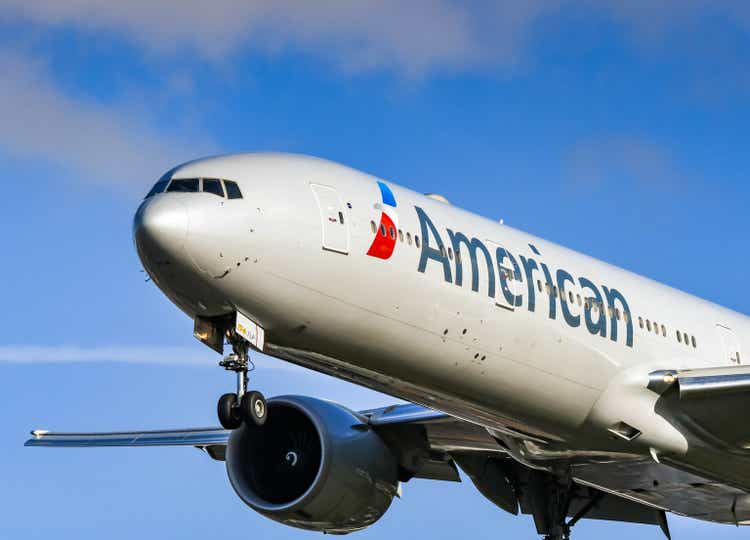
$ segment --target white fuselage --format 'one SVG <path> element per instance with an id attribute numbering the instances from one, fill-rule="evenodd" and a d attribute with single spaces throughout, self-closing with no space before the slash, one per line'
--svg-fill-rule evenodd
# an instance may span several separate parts
<path id="1" fill-rule="evenodd" d="M 658 370 L 730 365 L 743 361 L 742 351 L 750 352 L 750 321 L 747 317 L 541 239 L 382 180 L 324 160 L 283 154 L 249 154 L 197 160 L 175 169 L 174 178 L 224 178 L 238 182 L 244 198 L 229 201 L 208 193 L 162 193 L 145 200 L 136 217 L 136 227 L 152 227 L 152 243 L 138 246 L 145 267 L 161 289 L 191 317 L 241 312 L 266 329 L 266 353 L 438 409 L 495 430 L 510 430 L 573 448 L 646 454 L 652 449 L 679 454 L 688 450 L 684 438 L 653 411 L 656 396 L 645 392 L 648 374 Z M 634 442 L 614 440 L 606 429 L 619 421 L 638 426 L 643 434 Z M 633 401 L 620 408 L 608 397 L 614 388 L 632 388 Z M 394 227 L 395 245 L 388 225 L 382 238 L 383 214 Z"/>

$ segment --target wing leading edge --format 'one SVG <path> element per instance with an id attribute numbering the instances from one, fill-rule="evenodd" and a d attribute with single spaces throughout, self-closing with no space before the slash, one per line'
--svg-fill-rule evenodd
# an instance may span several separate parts
<path id="1" fill-rule="evenodd" d="M 230 432 L 220 428 L 193 428 L 189 429 L 122 432 L 80 433 L 51 432 L 44 430 L 35 430 L 31 432 L 32 438 L 26 441 L 25 446 L 50 447 L 104 447 L 171 446 L 192 446 L 203 447 L 211 445 L 226 445 L 229 438 Z"/>
<path id="2" fill-rule="evenodd" d="M 110 447 L 165 446 L 190 446 L 203 447 L 213 445 L 226 445 L 231 432 L 217 427 L 165 430 L 106 432 L 53 432 L 45 430 L 35 430 L 31 432 L 32 437 L 25 442 L 25 446 L 44 447 Z M 366 410 L 359 413 L 372 426 L 425 423 L 435 421 L 451 419 L 447 414 L 414 404 L 408 403 Z"/>

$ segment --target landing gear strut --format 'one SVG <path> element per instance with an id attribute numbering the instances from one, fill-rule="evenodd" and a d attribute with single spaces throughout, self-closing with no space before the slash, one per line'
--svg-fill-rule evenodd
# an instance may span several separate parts
<path id="1" fill-rule="evenodd" d="M 542 535 L 544 540 L 569 540 L 572 527 L 596 507 L 604 494 L 598 491 L 590 492 L 586 489 L 580 489 L 574 485 L 570 476 L 567 472 L 560 472 L 556 475 L 548 474 L 533 470 L 529 476 L 527 488 L 533 516 L 538 533 Z M 568 519 L 574 506 L 578 510 L 572 518 Z"/>
<path id="2" fill-rule="evenodd" d="M 218 364 L 228 371 L 235 371 L 237 378 L 237 392 L 222 395 L 218 402 L 217 409 L 220 424 L 226 429 L 231 430 L 239 428 L 243 422 L 250 423 L 260 426 L 264 424 L 267 418 L 267 407 L 266 400 L 259 391 L 248 391 L 248 367 L 250 363 L 248 357 L 249 343 L 231 331 L 228 337 L 234 351 Z"/>

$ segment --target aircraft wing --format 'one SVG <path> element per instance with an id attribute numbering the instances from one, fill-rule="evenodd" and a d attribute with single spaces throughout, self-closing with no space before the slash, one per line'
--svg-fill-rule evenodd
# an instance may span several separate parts
<path id="1" fill-rule="evenodd" d="M 661 396 L 657 412 L 679 425 L 680 430 L 717 448 L 725 448 L 733 452 L 750 450 L 750 426 L 745 422 L 738 421 L 737 415 L 745 410 L 750 394 L 750 366 L 726 366 L 726 367 L 683 370 L 666 370 L 651 373 L 649 388 Z"/>
<path id="2" fill-rule="evenodd" d="M 231 432 L 217 427 L 167 430 L 158 430 L 123 432 L 99 432 L 95 433 L 75 432 L 53 432 L 45 430 L 35 430 L 31 432 L 32 438 L 26 441 L 25 446 L 58 447 L 166 446 L 190 446 L 203 447 L 211 445 L 226 445 Z M 367 419 L 367 423 L 374 426 L 419 423 L 449 419 L 447 414 L 409 403 L 362 411 L 358 413 Z"/>
<path id="3" fill-rule="evenodd" d="M 376 431 L 391 449 L 401 465 L 402 481 L 415 478 L 460 482 L 459 465 L 483 495 L 500 508 L 512 514 L 534 514 L 545 497 L 545 487 L 552 477 L 528 468 L 511 457 L 506 445 L 491 435 L 485 428 L 455 418 L 445 413 L 409 403 L 361 411 L 357 414 Z M 224 460 L 226 448 L 231 432 L 220 428 L 95 433 L 66 433 L 35 430 L 25 445 L 39 447 L 118 447 L 155 446 L 193 446 L 204 451 L 216 460 Z M 586 518 L 615 520 L 662 525 L 663 512 L 646 501 L 637 502 L 581 484 L 570 499 L 568 515 L 576 521 L 585 514 Z"/>
<path id="4" fill-rule="evenodd" d="M 219 427 L 121 432 L 55 432 L 39 429 L 31 432 L 32 437 L 26 441 L 25 446 L 36 447 L 132 447 L 157 446 L 192 446 L 205 451 L 214 459 L 223 460 L 227 443 L 231 432 Z M 413 426 L 408 430 L 412 431 L 419 425 L 441 421 L 456 421 L 447 414 L 410 403 L 360 411 L 363 421 L 377 429 L 383 428 L 385 437 L 397 427 L 389 430 L 388 426 Z M 439 460 L 435 462 L 427 459 L 419 471 L 414 471 L 416 477 L 444 480 L 460 481 L 453 461 Z M 477 428 L 481 436 L 487 437 L 481 428 Z"/>
<path id="5" fill-rule="evenodd" d="M 52 432 L 44 430 L 35 430 L 31 432 L 32 438 L 26 441 L 25 446 L 60 447 L 78 447 L 139 446 L 192 446 L 223 445 L 227 444 L 230 432 L 220 428 L 191 428 L 193 429 L 122 432 L 110 432 L 96 433 Z"/>

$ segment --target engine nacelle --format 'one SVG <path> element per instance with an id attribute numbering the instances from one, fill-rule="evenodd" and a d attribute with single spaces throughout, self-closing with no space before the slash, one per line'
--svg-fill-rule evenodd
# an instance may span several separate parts
<path id="1" fill-rule="evenodd" d="M 268 400 L 268 421 L 261 427 L 245 424 L 231 434 L 226 451 L 226 467 L 231 484 L 238 495 L 248 506 L 269 518 L 294 527 L 337 534 L 343 534 L 365 528 L 378 520 L 389 507 L 398 488 L 396 459 L 380 437 L 354 413 L 343 406 L 309 397 L 297 396 L 283 396 Z"/>

